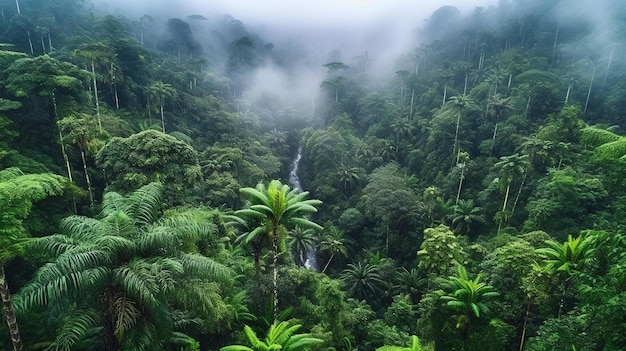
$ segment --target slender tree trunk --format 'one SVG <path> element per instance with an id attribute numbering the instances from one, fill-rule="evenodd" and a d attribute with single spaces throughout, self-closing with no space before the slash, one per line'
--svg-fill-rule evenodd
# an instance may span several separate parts
<path id="1" fill-rule="evenodd" d="M 4 266 L 0 264 L 0 295 L 4 308 L 6 320 L 9 330 L 13 347 L 13 351 L 21 351 L 23 348 L 23 346 L 14 310 L 12 302 L 11 295 L 5 273 Z"/>
<path id="2" fill-rule="evenodd" d="M 97 119 L 100 130 L 102 130 L 101 118 L 99 110 L 99 103 L 98 92 L 96 76 L 95 71 L 95 63 L 93 59 L 91 61 L 91 66 L 93 81 L 94 93 L 96 109 Z"/>
<path id="3" fill-rule="evenodd" d="M 525 119 L 527 117 L 530 106 L 531 100 L 531 98 L 530 93 L 529 95 L 526 106 L 524 116 Z"/>
<path id="4" fill-rule="evenodd" d="M 445 104 L 447 92 L 447 85 L 448 84 L 444 85 L 444 91 L 442 103 L 442 108 Z"/>
<path id="5" fill-rule="evenodd" d="M 457 156 L 456 159 L 456 164 L 458 164 L 458 156 L 459 154 L 457 153 L 458 135 L 459 128 L 462 111 L 459 111 L 459 114 L 457 118 L 456 125 L 455 135 L 454 139 L 453 150 L 453 160 L 456 153 Z"/>
<path id="6" fill-rule="evenodd" d="M 557 26 L 554 40 L 552 54 L 552 60 L 551 64 L 555 63 L 554 62 L 555 55 L 558 42 L 558 38 L 560 26 L 560 22 Z"/>
<path id="7" fill-rule="evenodd" d="M 616 47 L 613 47 L 610 55 L 609 58 L 605 74 L 603 81 L 603 87 L 605 86 L 607 79 L 611 66 L 614 54 L 615 48 Z"/>
<path id="8" fill-rule="evenodd" d="M 46 54 L 46 50 L 45 45 L 43 34 L 42 34 L 40 38 L 41 38 L 42 52 L 42 54 Z"/>
<path id="9" fill-rule="evenodd" d="M 52 50 L 52 45 L 50 32 L 48 31 L 47 35 L 48 39 L 49 52 L 53 51 Z"/>
<path id="10" fill-rule="evenodd" d="M 164 116 L 163 103 L 161 102 L 160 106 L 160 110 L 162 125 L 162 129 L 163 133 L 166 133 L 165 127 Z"/>
<path id="11" fill-rule="evenodd" d="M 20 15 L 21 15 L 20 5 L 19 4 L 19 0 L 16 0 L 17 14 Z"/>
<path id="12" fill-rule="evenodd" d="M 278 314 L 278 289 L 277 285 L 278 275 L 278 257 L 279 253 L 278 242 L 278 237 L 275 229 L 272 237 L 273 253 L 273 316 L 275 321 Z"/>
<path id="13" fill-rule="evenodd" d="M 514 201 L 511 212 L 513 213 L 514 212 L 520 196 L 522 191 L 522 189 L 525 183 L 525 180 L 527 176 L 527 172 L 524 171 L 524 175 L 522 179 L 522 181 L 519 188 Z"/>
<path id="14" fill-rule="evenodd" d="M 567 105 L 569 98 L 572 86 L 572 84 L 570 81 L 570 85 L 569 83 L 568 88 L 566 94 L 564 105 Z"/>
<path id="15" fill-rule="evenodd" d="M 522 333 L 520 341 L 520 344 L 519 351 L 522 351 L 525 341 L 525 337 L 527 328 L 527 324 L 529 316 L 530 308 L 532 304 L 532 299 L 530 298 L 529 297 L 528 301 L 525 315 L 524 320 Z"/>
<path id="16" fill-rule="evenodd" d="M 503 206 L 501 211 L 503 216 L 505 215 L 505 212 L 507 205 L 510 191 L 511 181 L 509 181 L 505 194 L 505 197 L 503 202 Z M 498 224 L 498 232 L 500 232 L 502 225 L 505 220 L 504 218 L 500 218 L 500 220 Z"/>
<path id="17" fill-rule="evenodd" d="M 83 167 L 84 172 L 90 198 L 90 204 L 93 205 L 94 203 L 93 191 L 92 190 L 90 178 L 87 169 L 86 159 L 84 151 L 82 147 L 80 150 Z"/>
<path id="18" fill-rule="evenodd" d="M 587 96 L 583 113 L 584 114 L 586 113 L 592 89 L 593 83 L 595 76 L 596 68 L 595 63 L 594 65 L 591 78 Z"/>
<path id="19" fill-rule="evenodd" d="M 463 164 L 459 182 L 455 204 L 456 205 L 458 205 L 459 200 L 462 187 L 462 184 L 464 176 L 465 162 Z M 456 212 L 456 207 L 455 210 Z"/>
<path id="20" fill-rule="evenodd" d="M 464 82 L 463 96 L 467 95 L 466 94 L 468 83 L 468 74 L 466 74 Z"/>
<path id="21" fill-rule="evenodd" d="M 413 118 L 412 117 L 413 108 L 414 104 L 414 89 L 415 91 L 414 87 L 412 90 L 411 99 L 410 110 L 409 115 L 409 119 Z"/>
<path id="22" fill-rule="evenodd" d="M 27 33 L 29 44 L 31 55 L 34 55 L 33 43 L 32 42 L 31 35 L 30 31 L 27 31 Z"/>
<path id="23" fill-rule="evenodd" d="M 336 253 L 332 252 L 330 257 L 326 264 L 321 272 L 321 273 L 325 273 L 325 272 L 332 260 L 335 254 Z"/>
<path id="24" fill-rule="evenodd" d="M 115 98 L 116 109 L 120 110 L 119 102 L 118 91 L 117 89 L 116 78 L 115 76 L 113 63 L 111 63 L 111 71 L 113 74 L 112 78 L 113 82 L 114 92 L 114 100 Z"/>
<path id="25" fill-rule="evenodd" d="M 491 145 L 489 157 L 492 157 L 495 143 L 495 141 L 497 134 L 498 125 L 498 121 L 496 120 L 494 128 L 494 132 L 492 138 L 492 143 Z"/>

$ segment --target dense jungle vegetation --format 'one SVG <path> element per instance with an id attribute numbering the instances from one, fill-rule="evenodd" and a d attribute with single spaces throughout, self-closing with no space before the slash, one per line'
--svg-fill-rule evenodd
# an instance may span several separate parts
<path id="1" fill-rule="evenodd" d="M 296 76 L 308 43 L 274 44 L 232 16 L 168 18 L 97 15 L 87 0 L 1 0 L 0 5 L 0 291 L 7 323 L 0 327 L 0 350 L 11 350 L 252 350 L 415 350 L 626 350 L 626 135 L 624 120 L 626 108 L 626 7 L 618 0 L 577 6 L 562 0 L 505 0 L 462 17 L 456 8 L 442 7 L 429 18 L 421 33 L 430 41 L 417 43 L 397 58 L 392 69 L 380 67 L 375 50 L 353 58 L 334 52 L 316 66 L 325 74 L 309 105 L 291 104 L 276 92 L 252 99 L 245 94 L 255 73 L 268 66 Z M 301 153 L 298 173 L 305 193 L 293 189 L 288 179 L 294 158 Z M 317 267 L 305 268 L 306 258 L 317 253 Z"/>

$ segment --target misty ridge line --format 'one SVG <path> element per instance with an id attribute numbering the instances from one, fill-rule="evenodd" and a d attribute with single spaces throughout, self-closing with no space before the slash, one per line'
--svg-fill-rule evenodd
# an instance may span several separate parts
<path id="1" fill-rule="evenodd" d="M 300 27 L 280 16 L 268 17 L 261 12 L 257 17 L 244 11 L 246 6 L 230 7 L 232 11 L 241 10 L 248 18 L 246 23 L 230 15 L 220 14 L 219 3 L 214 9 L 190 0 L 172 13 L 186 11 L 187 15 L 153 22 L 157 26 L 152 33 L 167 33 L 166 25 L 177 19 L 180 25 L 188 24 L 190 32 L 186 40 L 196 42 L 196 53 L 203 56 L 212 70 L 231 79 L 231 98 L 244 102 L 239 105 L 258 106 L 270 98 L 278 102 L 269 109 L 275 115 L 285 110 L 296 110 L 300 115 L 310 117 L 315 114 L 320 94 L 329 78 L 332 86 L 333 75 L 322 65 L 331 62 L 342 62 L 348 66 L 343 75 L 367 75 L 366 86 L 376 90 L 387 90 L 394 79 L 394 72 L 401 70 L 418 73 L 420 69 L 418 60 L 422 60 L 422 72 L 427 71 L 427 44 L 443 41 L 467 27 L 468 20 L 480 16 L 484 17 L 479 30 L 487 31 L 497 28 L 503 20 L 498 15 L 505 17 L 515 13 L 520 19 L 531 13 L 533 9 L 524 9 L 522 1 L 500 1 L 498 7 L 483 7 L 465 2 L 465 13 L 454 6 L 441 6 L 423 20 L 417 15 L 407 21 L 405 17 L 393 16 L 398 7 L 390 6 L 376 8 L 382 14 L 377 17 L 371 15 L 358 20 L 350 18 L 343 23 L 321 21 L 317 24 L 306 22 Z M 569 2 L 558 2 L 548 15 L 556 24 L 554 39 L 553 62 L 566 59 L 575 43 L 558 43 L 558 31 L 562 33 L 581 23 L 592 28 L 590 36 L 580 39 L 580 44 L 596 48 L 592 62 L 605 61 L 614 54 L 617 40 L 611 30 L 611 17 L 604 5 L 608 0 L 595 3 L 580 0 L 574 6 Z M 245 37 L 250 43 L 240 43 L 243 49 L 240 64 L 248 65 L 247 72 L 233 74 L 233 67 L 228 67 L 229 48 Z M 246 62 L 245 45 L 261 54 L 254 62 Z M 156 5 L 151 7 L 152 18 L 165 18 Z M 512 43 L 499 43 L 500 49 L 488 48 L 488 52 L 505 51 Z M 472 42 L 471 37 L 462 55 L 470 57 Z M 131 14 L 119 6 L 117 14 Z M 477 34 L 474 44 L 476 51 L 479 39 Z"/>

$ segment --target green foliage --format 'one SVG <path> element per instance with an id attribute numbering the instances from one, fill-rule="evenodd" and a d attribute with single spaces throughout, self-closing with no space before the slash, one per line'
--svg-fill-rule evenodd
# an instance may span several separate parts
<path id="1" fill-rule="evenodd" d="M 184 310 L 193 309 L 196 316 L 219 320 L 221 299 L 219 286 L 210 287 L 210 281 L 229 282 L 230 271 L 210 258 L 183 251 L 183 242 L 190 240 L 197 240 L 209 234 L 212 229 L 201 222 L 196 222 L 185 212 L 162 218 L 161 213 L 163 186 L 158 183 L 151 183 L 126 196 L 111 192 L 104 195 L 101 214 L 96 218 L 73 216 L 65 218 L 60 225 L 62 233 L 38 239 L 34 242 L 35 249 L 49 258 L 52 262 L 39 269 L 33 280 L 19 292 L 16 303 L 23 311 L 58 304 L 80 302 L 98 310 L 99 316 L 104 319 L 95 324 L 93 318 L 84 319 L 85 323 L 72 325 L 80 320 L 69 316 L 68 323 L 60 329 L 56 342 L 68 345 L 82 338 L 87 333 L 100 333 L 103 342 L 142 348 L 162 341 L 173 327 L 173 313 L 167 306 L 172 303 Z M 104 329 L 99 328 L 102 324 L 112 326 Z"/>
<path id="2" fill-rule="evenodd" d="M 325 341 L 312 337 L 308 334 L 295 334 L 300 329 L 301 325 L 297 324 L 291 326 L 289 322 L 279 322 L 277 321 L 272 324 L 267 332 L 266 336 L 263 340 L 259 339 L 256 333 L 248 326 L 244 326 L 244 332 L 251 346 L 237 345 L 231 345 L 220 348 L 220 351 L 265 351 L 280 350 L 293 351 L 306 350 Z"/>
<path id="3" fill-rule="evenodd" d="M 466 259 L 465 252 L 458 239 L 450 229 L 442 224 L 435 228 L 428 228 L 424 230 L 424 239 L 417 254 L 419 261 L 419 268 L 424 270 L 430 275 L 442 277 L 446 276 L 451 267 L 458 265 L 462 265 Z"/>

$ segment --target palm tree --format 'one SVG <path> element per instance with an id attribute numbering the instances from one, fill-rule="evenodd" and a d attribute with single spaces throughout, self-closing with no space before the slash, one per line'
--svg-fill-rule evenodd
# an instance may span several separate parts
<path id="1" fill-rule="evenodd" d="M 99 336 L 105 350 L 134 349 L 154 349 L 168 338 L 176 322 L 177 314 L 170 309 L 172 305 L 197 311 L 206 318 L 214 318 L 214 306 L 220 297 L 212 281 L 229 281 L 231 274 L 229 270 L 207 257 L 187 252 L 183 249 L 212 233 L 213 223 L 200 221 L 189 211 L 181 211 L 161 216 L 163 184 L 151 183 L 126 196 L 111 192 L 104 194 L 101 214 L 96 218 L 77 216 L 66 217 L 60 224 L 61 234 L 40 238 L 34 242 L 34 248 L 50 257 L 51 262 L 39 269 L 34 279 L 17 294 L 17 305 L 25 309 L 68 303 L 69 307 L 54 344 L 59 349 L 66 350 L 89 334 Z"/>
<path id="2" fill-rule="evenodd" d="M 289 231 L 288 242 L 289 246 L 296 257 L 299 265 L 304 266 L 306 261 L 307 253 L 316 246 L 317 240 L 315 233 L 312 229 L 308 228 L 304 228 L 297 226 Z"/>
<path id="3" fill-rule="evenodd" d="M 499 162 L 493 165 L 497 168 L 500 168 L 500 174 L 499 183 L 501 187 L 505 187 L 505 194 L 503 202 L 503 207 L 497 216 L 500 218 L 499 222 L 498 231 L 500 231 L 502 225 L 512 213 L 507 212 L 507 208 L 510 192 L 511 185 L 514 178 L 519 174 L 525 174 L 528 155 L 520 155 L 516 153 L 515 155 L 501 157 Z"/>
<path id="4" fill-rule="evenodd" d="M 4 308 L 4 312 L 9 330 L 14 351 L 21 351 L 23 346 L 14 309 L 13 302 L 5 272 L 4 264 L 21 251 L 20 246 L 26 236 L 26 231 L 22 222 L 28 215 L 34 203 L 47 197 L 61 194 L 65 188 L 66 182 L 62 177 L 51 174 L 31 174 L 27 175 L 17 168 L 9 168 L 0 171 L 0 220 L 0 295 Z"/>
<path id="5" fill-rule="evenodd" d="M 480 274 L 473 279 L 470 279 L 466 270 L 463 266 L 459 265 L 457 268 L 457 275 L 449 277 L 448 283 L 449 293 L 441 297 L 442 300 L 447 301 L 447 306 L 459 311 L 461 314 L 457 316 L 457 322 L 456 327 L 461 330 L 464 343 L 469 335 L 469 328 L 473 320 L 481 317 L 488 309 L 484 301 L 489 298 L 499 296 L 498 292 L 493 291 L 493 287 L 482 282 Z"/>
<path id="6" fill-rule="evenodd" d="M 334 226 L 330 226 L 326 230 L 319 243 L 319 248 L 321 252 L 331 253 L 327 262 L 321 272 L 324 273 L 330 264 L 336 254 L 340 254 L 347 258 L 347 249 L 345 245 L 344 232 L 340 230 Z"/>
<path id="7" fill-rule="evenodd" d="M 385 284 L 377 266 L 369 263 L 365 264 L 359 262 L 356 264 L 349 264 L 347 268 L 341 273 L 341 280 L 347 290 L 348 295 L 363 300 L 377 296 L 381 293 Z"/>
<path id="8" fill-rule="evenodd" d="M 581 270 L 587 262 L 594 250 L 590 244 L 591 238 L 586 238 L 580 235 L 575 239 L 569 234 L 567 239 L 563 244 L 550 240 L 545 241 L 548 247 L 535 250 L 544 260 L 544 269 L 551 275 L 556 276 L 562 285 L 562 294 L 559 306 L 557 317 L 560 317 L 564 305 L 565 297 L 570 286 L 570 279 L 576 272 Z"/>
<path id="9" fill-rule="evenodd" d="M 494 94 L 490 99 L 490 105 L 494 108 L 495 112 L 495 121 L 494 130 L 492 138 L 492 143 L 491 145 L 489 157 L 492 156 L 496 138 L 498 126 L 502 113 L 507 110 L 513 109 L 513 106 L 511 104 L 511 97 L 504 98 L 499 94 Z"/>
<path id="10" fill-rule="evenodd" d="M 460 200 L 458 204 L 455 207 L 455 211 L 452 220 L 452 227 L 455 231 L 460 232 L 467 234 L 469 233 L 472 225 L 477 222 L 484 223 L 486 219 L 481 214 L 481 207 L 474 206 L 474 202 L 472 198 L 467 200 Z"/>
<path id="11" fill-rule="evenodd" d="M 348 187 L 354 183 L 359 181 L 360 177 L 359 176 L 359 168 L 355 167 L 349 167 L 341 163 L 337 172 L 339 179 L 343 186 L 344 192 Z"/>
<path id="12" fill-rule="evenodd" d="M 419 297 L 422 293 L 427 282 L 427 279 L 423 277 L 420 273 L 420 271 L 413 267 L 410 271 L 403 267 L 401 271 L 397 274 L 395 283 L 392 288 L 394 295 L 402 294 L 406 294 L 410 297 L 412 302 L 416 304 L 419 302 Z"/>
<path id="13" fill-rule="evenodd" d="M 178 96 L 176 90 L 169 84 L 164 83 L 160 81 L 157 81 L 148 88 L 148 92 L 151 97 L 158 102 L 161 118 L 162 126 L 161 124 L 163 133 L 165 133 L 164 108 L 165 98 L 174 98 Z"/>
<path id="14" fill-rule="evenodd" d="M 270 327 L 265 338 L 261 341 L 253 329 L 246 325 L 244 328 L 244 332 L 251 346 L 237 345 L 231 345 L 220 348 L 220 351 L 274 351 L 278 350 L 287 351 L 299 351 L 306 350 L 316 345 L 323 343 L 324 341 L 320 339 L 312 337 L 309 333 L 301 334 L 295 334 L 301 327 L 300 323 L 290 327 L 290 323 L 285 321 L 280 322 L 275 321 Z"/>
<path id="15" fill-rule="evenodd" d="M 457 116 L 455 134 L 453 146 L 453 157 L 456 157 L 456 164 L 459 164 L 459 159 L 460 149 L 458 146 L 458 136 L 460 121 L 463 116 L 465 110 L 469 108 L 477 108 L 472 98 L 465 95 L 459 96 L 454 96 L 450 98 L 448 102 L 456 111 Z"/>
<path id="16" fill-rule="evenodd" d="M 287 234 L 288 226 L 293 228 L 297 225 L 322 231 L 322 227 L 306 218 L 307 214 L 317 212 L 316 206 L 322 204 L 320 200 L 313 199 L 307 200 L 308 192 L 301 192 L 296 189 L 290 189 L 289 185 L 284 185 L 278 180 L 272 180 L 267 187 L 261 182 L 254 188 L 243 188 L 239 190 L 246 196 L 250 203 L 248 208 L 236 211 L 235 215 L 246 221 L 259 221 L 258 226 L 250 232 L 250 236 L 266 236 L 271 240 L 274 255 L 273 260 L 274 316 L 276 316 L 278 305 L 278 289 L 277 291 L 279 243 L 283 242 Z"/>
<path id="17" fill-rule="evenodd" d="M 86 153 L 90 151 L 93 155 L 98 151 L 98 147 L 103 145 L 101 141 L 99 144 L 97 137 L 103 133 L 98 128 L 97 121 L 87 114 L 80 114 L 79 117 L 72 115 L 66 117 L 56 122 L 63 139 L 59 141 L 62 143 L 69 142 L 77 145 L 80 152 L 87 187 L 91 205 L 95 203 L 91 184 L 91 180 L 88 172 L 86 158 Z"/>

